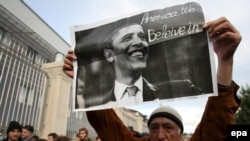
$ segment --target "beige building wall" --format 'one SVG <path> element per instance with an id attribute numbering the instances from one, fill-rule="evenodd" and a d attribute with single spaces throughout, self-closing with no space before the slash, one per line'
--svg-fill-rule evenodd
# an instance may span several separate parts
<path id="1" fill-rule="evenodd" d="M 38 137 L 47 138 L 47 135 L 51 132 L 55 132 L 60 135 L 66 135 L 67 127 L 67 123 L 70 112 L 69 101 L 70 103 L 70 91 L 72 79 L 65 75 L 62 69 L 63 63 L 64 62 L 52 62 L 54 63 L 50 63 L 43 65 L 42 69 L 47 72 L 49 79 L 49 83 L 48 92 L 46 100 L 45 108 L 44 112 L 43 117 L 41 117 L 43 127 L 41 132 Z"/>
<path id="2" fill-rule="evenodd" d="M 121 119 L 126 126 L 131 126 L 133 127 L 135 131 L 137 131 L 141 133 L 144 132 L 148 132 L 147 124 L 144 120 L 144 116 L 140 113 L 137 111 L 132 110 L 124 108 L 119 108 L 115 109 L 115 111 L 117 114 Z"/>

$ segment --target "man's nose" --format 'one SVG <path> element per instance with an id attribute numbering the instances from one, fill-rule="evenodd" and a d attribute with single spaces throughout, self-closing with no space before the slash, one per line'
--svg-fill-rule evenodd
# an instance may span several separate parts
<path id="1" fill-rule="evenodd" d="M 18 132 L 14 132 L 14 135 L 17 136 L 21 135 L 22 134 Z"/>
<path id="2" fill-rule="evenodd" d="M 143 41 L 140 39 L 142 38 L 140 38 L 137 36 L 136 36 L 133 41 L 133 46 L 138 47 L 142 47 L 143 45 Z"/>
<path id="3" fill-rule="evenodd" d="M 165 131 L 161 126 L 158 131 L 157 137 L 158 141 L 164 140 L 166 137 L 165 135 Z"/>
<path id="4" fill-rule="evenodd" d="M 158 134 L 157 139 L 159 141 L 163 141 L 165 138 L 164 134 Z"/>

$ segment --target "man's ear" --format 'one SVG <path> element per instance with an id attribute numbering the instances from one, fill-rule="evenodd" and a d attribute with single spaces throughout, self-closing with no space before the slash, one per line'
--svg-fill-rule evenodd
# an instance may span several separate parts
<path id="1" fill-rule="evenodd" d="M 112 55 L 112 50 L 110 49 L 104 49 L 104 55 L 107 61 L 109 62 L 113 62 L 114 59 Z"/>

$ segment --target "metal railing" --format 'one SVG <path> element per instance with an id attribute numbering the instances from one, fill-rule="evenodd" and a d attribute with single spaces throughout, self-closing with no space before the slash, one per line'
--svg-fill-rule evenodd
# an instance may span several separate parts
<path id="1" fill-rule="evenodd" d="M 34 59 L 34 55 L 25 53 L 21 46 L 15 46 L 15 48 L 12 46 L 7 46 L 3 44 L 0 44 L 0 131 L 4 137 L 6 132 L 5 132 L 9 122 L 14 120 L 18 122 L 23 125 L 32 125 L 36 131 L 42 128 L 38 120 L 42 117 L 41 113 L 43 113 L 44 108 L 43 104 L 46 97 L 48 84 L 48 78 L 45 72 L 41 70 L 41 66 L 35 63 Z"/>

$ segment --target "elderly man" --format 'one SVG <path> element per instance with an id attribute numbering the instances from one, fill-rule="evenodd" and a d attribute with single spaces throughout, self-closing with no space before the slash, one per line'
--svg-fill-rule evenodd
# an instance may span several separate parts
<path id="1" fill-rule="evenodd" d="M 207 23 L 203 26 L 208 32 L 210 38 L 213 42 L 214 50 L 218 57 L 218 65 L 217 76 L 219 96 L 215 96 L 209 97 L 203 116 L 192 137 L 191 136 L 191 141 L 202 141 L 221 140 L 225 140 L 226 136 L 226 125 L 233 124 L 235 112 L 239 106 L 240 101 L 235 94 L 239 87 L 232 81 L 233 59 L 234 53 L 238 46 L 241 40 L 241 36 L 235 27 L 225 18 L 223 17 Z M 170 141 L 178 141 L 182 140 L 183 126 L 182 119 L 176 110 L 168 107 L 160 107 L 151 114 L 148 124 L 149 130 L 149 136 L 139 139 L 132 136 L 130 131 L 122 122 L 112 109 L 86 112 L 89 121 L 96 131 L 99 136 L 104 140 L 135 141 L 161 141 L 165 140 Z M 76 55 L 75 57 L 71 51 L 66 57 L 64 67 L 64 71 L 68 76 L 73 77 L 73 68 L 72 63 L 68 60 L 76 60 Z"/>

